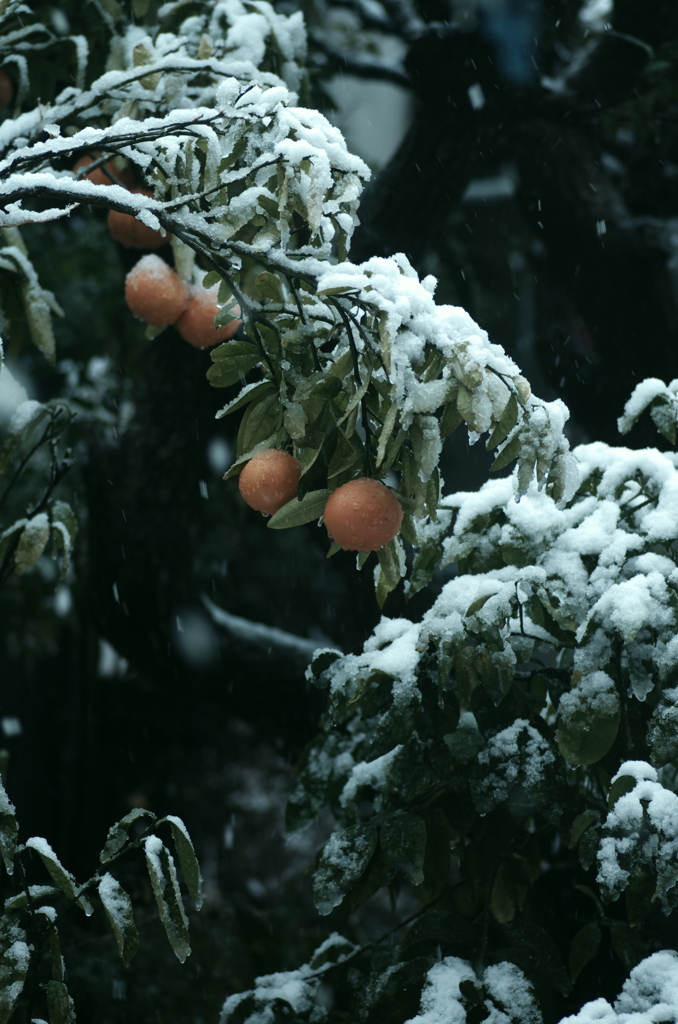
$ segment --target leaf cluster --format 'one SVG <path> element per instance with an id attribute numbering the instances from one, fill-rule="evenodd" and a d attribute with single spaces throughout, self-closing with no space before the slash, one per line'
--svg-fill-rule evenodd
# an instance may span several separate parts
<path id="1" fill-rule="evenodd" d="M 45 838 L 31 837 L 23 845 L 18 842 L 19 829 L 13 804 L 0 783 L 0 852 L 6 873 L 4 909 L 0 919 L 0 1020 L 4 1023 L 23 1015 L 23 1019 L 30 1020 L 35 1012 L 45 1012 L 49 1024 L 67 1024 L 75 1019 L 59 942 L 59 924 L 64 914 L 75 905 L 89 917 L 94 911 L 91 899 L 96 893 L 110 925 L 124 964 L 128 965 L 138 949 L 139 939 L 130 897 L 109 869 L 120 857 L 137 848 L 143 848 L 149 876 L 161 920 L 170 943 L 181 963 L 190 953 L 188 926 L 174 856 L 157 831 L 167 824 L 187 890 L 198 910 L 202 902 L 202 878 L 192 843 L 183 821 L 172 815 L 159 819 L 151 811 L 135 808 L 112 827 L 99 857 L 101 868 L 82 884 L 65 868 Z M 39 859 L 52 884 L 32 883 L 31 852 Z"/>

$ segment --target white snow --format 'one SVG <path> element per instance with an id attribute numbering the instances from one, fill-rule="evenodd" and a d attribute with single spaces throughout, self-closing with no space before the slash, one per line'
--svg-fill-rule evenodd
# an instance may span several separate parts
<path id="1" fill-rule="evenodd" d="M 657 1024 L 678 1019 L 678 955 L 672 950 L 662 950 L 651 955 L 633 968 L 613 1006 L 607 1000 L 600 998 L 586 1004 L 575 1014 L 562 1019 L 560 1024 Z"/>
<path id="2" fill-rule="evenodd" d="M 28 402 L 28 396 L 26 390 L 16 379 L 11 373 L 5 363 L 0 364 L 0 417 L 4 419 L 16 410 L 19 406 Z"/>

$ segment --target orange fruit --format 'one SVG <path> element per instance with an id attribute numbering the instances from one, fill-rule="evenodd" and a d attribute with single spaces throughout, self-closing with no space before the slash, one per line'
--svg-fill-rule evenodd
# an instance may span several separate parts
<path id="1" fill-rule="evenodd" d="M 140 221 L 136 217 L 113 210 L 109 210 L 107 217 L 107 225 L 112 237 L 126 247 L 145 249 L 156 249 L 168 242 L 170 237 L 148 227 Z M 134 193 L 141 194 L 152 197 L 153 193 L 144 189 L 130 189 Z"/>
<path id="2" fill-rule="evenodd" d="M 246 503 L 257 511 L 270 515 L 276 512 L 296 496 L 298 483 L 301 475 L 301 464 L 291 454 L 279 449 L 268 449 L 258 453 L 246 464 L 239 477 L 239 490 Z"/>
<path id="3" fill-rule="evenodd" d="M 382 482 L 369 478 L 358 478 L 339 487 L 330 496 L 324 509 L 324 521 L 330 538 L 344 549 L 366 552 L 378 550 L 390 542 L 398 533 L 402 524 L 403 510 L 397 498 Z"/>
<path id="4" fill-rule="evenodd" d="M 0 109 L 6 109 L 12 102 L 14 95 L 14 85 L 12 80 L 5 70 L 0 68 Z"/>
<path id="5" fill-rule="evenodd" d="M 132 189 L 135 184 L 135 176 L 131 166 L 118 170 L 115 165 L 115 160 L 110 160 L 102 167 L 97 168 L 89 174 L 85 175 L 86 179 L 97 185 L 108 185 L 115 184 L 107 172 L 110 171 L 125 187 Z M 91 155 L 86 155 L 80 158 L 73 167 L 72 170 L 76 172 L 101 157 L 101 153 L 96 152 Z"/>
<path id="6" fill-rule="evenodd" d="M 146 323 L 159 327 L 164 327 L 176 322 L 186 306 L 189 292 L 188 286 L 168 264 L 157 255 L 146 255 L 141 258 L 127 276 L 125 287 L 125 297 L 128 307 L 134 315 Z"/>
<path id="7" fill-rule="evenodd" d="M 200 286 L 191 287 L 187 307 L 176 324 L 181 335 L 188 343 L 197 348 L 205 348 L 230 339 L 236 332 L 242 321 L 235 320 L 220 328 L 214 328 L 214 318 L 220 310 L 217 300 L 219 284 L 207 290 Z M 235 306 L 233 311 L 237 316 L 240 312 L 239 307 Z"/>

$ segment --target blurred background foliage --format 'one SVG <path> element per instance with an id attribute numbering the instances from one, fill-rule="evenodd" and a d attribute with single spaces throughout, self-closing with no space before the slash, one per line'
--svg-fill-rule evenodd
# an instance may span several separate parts
<path id="1" fill-rule="evenodd" d="M 66 315 L 56 322 L 57 360 L 53 367 L 32 347 L 11 280 L 1 279 L 6 361 L 31 398 L 67 397 L 77 415 L 59 442 L 74 460 L 56 492 L 77 511 L 80 529 L 72 566 L 62 585 L 49 549 L 32 570 L 0 589 L 0 724 L 9 789 L 26 835 L 45 835 L 76 874 L 88 873 L 110 822 L 136 805 L 181 815 L 194 839 L 206 879 L 206 908 L 190 920 L 194 955 L 181 967 L 166 945 L 148 889 L 136 883 L 134 863 L 125 868 L 143 936 L 138 957 L 125 972 L 103 920 L 96 938 L 73 920 L 64 954 L 77 950 L 69 983 L 81 1022 L 213 1022 L 226 994 L 250 987 L 255 976 L 303 963 L 325 934 L 312 905 L 306 869 L 327 821 L 295 845 L 284 843 L 281 824 L 294 761 L 312 732 L 324 700 L 303 679 L 314 642 L 357 652 L 379 619 L 370 572 L 359 574 L 347 552 L 326 561 L 327 539 L 315 526 L 272 532 L 221 477 L 232 456 L 237 422 L 213 418 L 230 394 L 212 390 L 205 379 L 210 353 L 187 348 L 173 328 L 151 342 L 123 304 L 123 279 L 138 257 L 111 241 L 102 211 L 81 208 L 65 220 L 26 228 L 23 235 L 43 285 L 54 292 Z M 351 259 L 404 251 L 419 271 L 438 277 L 437 301 L 462 305 L 515 358 L 541 398 L 562 397 L 572 409 L 571 439 L 616 441 L 616 419 L 635 383 L 646 376 L 678 377 L 678 10 L 670 0 L 589 0 L 374 0 L 310 0 L 300 3 L 309 27 L 309 76 L 301 102 L 321 107 L 376 172 L 365 196 Z M 152 26 L 158 2 L 68 1 L 30 6 L 53 29 L 55 41 L 31 57 L 32 101 L 46 102 L 75 75 L 75 59 L 58 39 L 81 32 L 90 40 L 89 78 L 104 70 L 108 20 L 125 11 Z M 447 491 L 474 488 L 485 478 L 490 456 L 457 432 L 448 441 L 441 465 Z M 625 967 L 613 960 L 579 980 L 572 1005 L 616 991 Z M 350 938 L 372 937 L 396 921 L 383 893 L 361 910 Z M 407 605 L 400 590 L 388 597 L 385 614 L 417 617 L 441 587 L 441 576 Z M 648 423 L 637 426 L 627 441 L 632 446 L 663 445 Z M 676 947 L 675 924 L 663 922 L 660 944 Z M 242 619 L 285 632 L 256 635 Z M 181 5 L 182 18 L 204 6 L 198 0 Z M 280 0 L 286 14 L 298 5 Z"/>

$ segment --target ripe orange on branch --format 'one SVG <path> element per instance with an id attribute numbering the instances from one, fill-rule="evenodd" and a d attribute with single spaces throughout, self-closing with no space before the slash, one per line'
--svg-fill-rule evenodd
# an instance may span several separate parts
<path id="1" fill-rule="evenodd" d="M 403 517 L 403 510 L 397 498 L 382 482 L 369 478 L 358 478 L 339 487 L 330 496 L 324 509 L 324 521 L 330 538 L 343 549 L 365 552 L 378 550 L 390 542 L 399 532 Z"/>
<path id="2" fill-rule="evenodd" d="M 126 247 L 144 249 L 156 249 L 170 240 L 169 236 L 148 227 L 140 221 L 136 217 L 113 210 L 109 210 L 107 217 L 107 225 L 112 237 Z M 145 195 L 152 198 L 154 193 L 143 189 L 130 189 L 133 193 Z"/>
<path id="3" fill-rule="evenodd" d="M 215 328 L 214 319 L 220 310 L 218 303 L 219 284 L 207 290 L 200 285 L 191 287 L 187 306 L 177 323 L 177 328 L 184 339 L 196 348 L 205 348 L 230 339 L 236 332 L 242 321 L 237 319 L 222 327 Z M 236 305 L 233 311 L 236 316 L 240 313 L 240 308 Z"/>
<path id="4" fill-rule="evenodd" d="M 302 467 L 298 460 L 285 451 L 277 449 L 268 449 L 258 453 L 246 464 L 239 477 L 239 490 L 246 503 L 256 510 L 269 515 L 274 514 L 296 496 Z"/>
<path id="5" fill-rule="evenodd" d="M 125 299 L 132 313 L 144 322 L 157 327 L 164 327 L 175 323 L 185 309 L 189 293 L 188 286 L 171 267 L 157 255 L 146 255 L 141 258 L 127 276 L 125 287 Z"/>

